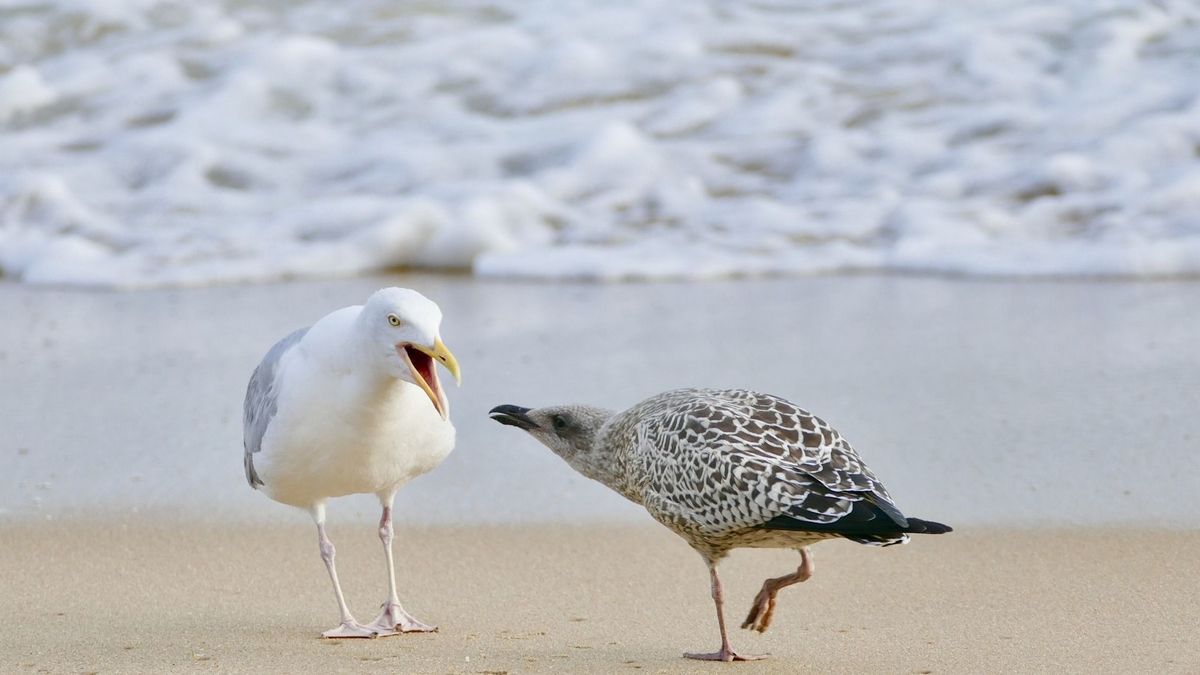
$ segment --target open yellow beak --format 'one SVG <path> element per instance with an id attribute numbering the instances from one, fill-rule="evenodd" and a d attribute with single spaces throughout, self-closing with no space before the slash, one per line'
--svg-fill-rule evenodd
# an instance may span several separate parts
<path id="1" fill-rule="evenodd" d="M 439 338 L 435 338 L 434 349 L 428 354 L 443 365 L 454 377 L 456 381 L 456 385 L 461 386 L 461 374 L 459 365 L 455 357 Z"/>
<path id="2" fill-rule="evenodd" d="M 427 395 L 443 419 L 448 419 L 448 402 L 438 380 L 434 367 L 427 360 L 424 364 L 414 363 L 412 352 L 418 352 L 443 365 L 454 377 L 457 384 L 461 385 L 461 373 L 457 360 L 440 338 L 436 338 L 432 348 L 414 344 L 397 345 L 397 350 L 406 362 L 412 373 L 417 384 Z"/>

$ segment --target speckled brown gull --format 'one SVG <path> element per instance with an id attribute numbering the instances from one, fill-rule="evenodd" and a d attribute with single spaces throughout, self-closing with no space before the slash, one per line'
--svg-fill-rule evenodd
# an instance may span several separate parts
<path id="1" fill-rule="evenodd" d="M 650 515 L 685 539 L 707 562 L 721 636 L 721 649 L 715 653 L 685 654 L 688 658 L 728 661 L 762 658 L 737 654 L 730 647 L 723 614 L 723 591 L 716 567 L 733 548 L 790 548 L 799 551 L 802 561 L 794 573 L 765 581 L 742 627 L 763 632 L 770 626 L 778 590 L 808 579 L 814 570 L 809 544 L 838 537 L 878 547 L 906 543 L 909 533 L 939 534 L 952 531 L 947 525 L 903 516 L 884 487 L 843 437 L 823 420 L 781 398 L 743 390 L 680 389 L 653 396 L 620 413 L 579 404 L 532 409 L 511 405 L 496 406 L 489 414 L 498 422 L 526 430 L 584 475 L 602 483 L 646 508 Z"/>

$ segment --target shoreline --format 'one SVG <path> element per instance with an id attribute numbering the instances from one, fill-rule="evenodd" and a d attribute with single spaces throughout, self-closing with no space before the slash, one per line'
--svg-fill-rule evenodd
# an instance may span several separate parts
<path id="1" fill-rule="evenodd" d="M 13 479 L 0 484 L 0 518 L 78 518 L 93 513 L 156 512 L 227 522 L 287 522 L 292 516 L 248 488 L 242 476 L 241 406 L 248 376 L 277 337 L 387 285 L 415 286 L 445 307 L 444 338 L 463 364 L 464 386 L 448 391 L 459 443 L 445 464 L 400 491 L 396 510 L 419 509 L 427 522 L 643 522 L 642 510 L 574 471 L 530 439 L 503 434 L 486 412 L 500 402 L 533 406 L 579 401 L 619 409 L 660 391 L 684 386 L 743 387 L 780 395 L 826 419 L 855 446 L 906 512 L 934 518 L 947 511 L 961 524 L 1011 527 L 1130 526 L 1153 523 L 1182 528 L 1200 526 L 1200 496 L 1190 478 L 1200 472 L 1200 456 L 1192 450 L 1200 433 L 1195 337 L 1200 331 L 1200 296 L 1191 284 L 953 282 L 926 278 L 854 277 L 647 285 L 492 283 L 427 274 L 271 285 L 130 293 L 64 291 L 0 285 L 0 367 L 6 381 L 0 404 L 10 414 L 0 442 L 0 461 Z M 340 500 L 329 515 L 373 523 L 378 513 L 372 497 Z"/>
<path id="2" fill-rule="evenodd" d="M 1142 274 L 1036 274 L 967 273 L 932 269 L 843 269 L 790 273 L 773 273 L 703 277 L 620 277 L 616 278 L 519 276 L 515 275 L 481 275 L 468 268 L 421 268 L 391 267 L 357 274 L 280 277 L 276 279 L 219 281 L 193 284 L 132 285 L 128 286 L 54 282 L 25 281 L 0 273 L 0 289 L 9 288 L 62 293 L 127 294 L 131 295 L 144 294 L 267 288 L 284 286 L 342 284 L 371 278 L 402 277 L 509 285 L 598 287 L 745 284 L 794 282 L 809 280 L 865 279 L 891 279 L 974 284 L 1035 284 L 1058 285 L 1087 284 L 1200 284 L 1200 273 Z"/>

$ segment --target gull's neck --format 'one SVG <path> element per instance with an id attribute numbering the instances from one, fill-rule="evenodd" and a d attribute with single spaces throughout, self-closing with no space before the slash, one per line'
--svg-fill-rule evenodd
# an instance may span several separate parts
<path id="1" fill-rule="evenodd" d="M 593 433 L 589 447 L 564 458 L 575 470 L 586 477 L 599 482 L 637 503 L 641 503 L 640 498 L 630 487 L 627 471 L 627 459 L 622 453 L 614 452 L 609 443 L 608 434 L 614 414 L 606 410 L 608 417 Z"/>

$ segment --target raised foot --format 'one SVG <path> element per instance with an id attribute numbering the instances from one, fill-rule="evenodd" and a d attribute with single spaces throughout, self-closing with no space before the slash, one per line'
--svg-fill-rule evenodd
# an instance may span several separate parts
<path id="1" fill-rule="evenodd" d="M 726 650 L 722 650 L 714 653 L 684 653 L 684 658 L 697 660 L 729 662 L 742 661 L 752 661 L 765 659 L 768 655 L 744 655 L 736 653 L 731 650 Z"/>
<path id="2" fill-rule="evenodd" d="M 437 627 L 425 624 L 409 614 L 397 603 L 385 603 L 380 614 L 372 623 L 367 625 L 366 628 L 375 631 L 381 636 L 394 635 L 404 633 L 428 633 L 438 631 Z"/>
<path id="3" fill-rule="evenodd" d="M 337 627 L 326 631 L 322 633 L 322 638 L 375 638 L 379 636 L 379 632 L 368 626 L 364 626 L 353 621 L 344 622 Z"/>
<path id="4" fill-rule="evenodd" d="M 741 624 L 741 628 L 753 630 L 761 633 L 766 631 L 771 624 L 777 596 L 764 590 L 758 594 L 750 611 L 745 621 Z"/>

